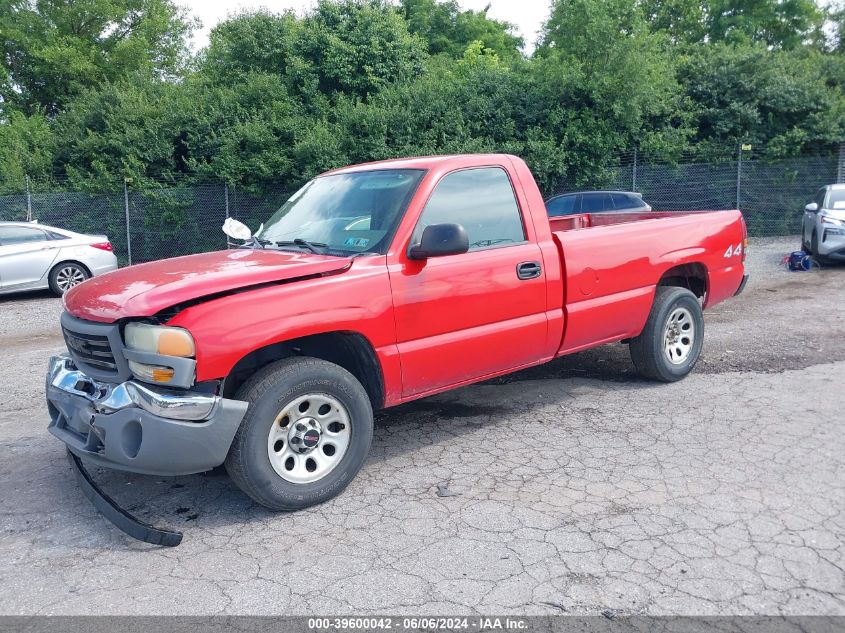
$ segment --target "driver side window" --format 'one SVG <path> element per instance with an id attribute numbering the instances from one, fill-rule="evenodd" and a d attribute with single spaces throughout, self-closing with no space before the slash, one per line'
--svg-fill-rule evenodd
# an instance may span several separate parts
<path id="1" fill-rule="evenodd" d="M 489 247 L 523 242 L 526 238 L 520 213 L 509 177 L 503 169 L 497 167 L 465 169 L 448 174 L 441 179 L 428 200 L 414 231 L 411 244 L 419 244 L 425 226 L 444 223 L 461 224 L 467 232 L 470 251 Z"/>

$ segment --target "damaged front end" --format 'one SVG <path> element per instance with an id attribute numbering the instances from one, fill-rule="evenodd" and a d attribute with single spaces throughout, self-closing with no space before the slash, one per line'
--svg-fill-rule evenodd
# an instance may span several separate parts
<path id="1" fill-rule="evenodd" d="M 46 392 L 50 418 L 49 431 L 67 446 L 81 486 L 89 498 L 116 525 L 135 538 L 164 545 L 177 543 L 139 537 L 156 529 L 139 522 L 124 512 L 96 486 L 80 463 L 79 458 L 99 466 L 152 475 L 183 475 L 207 471 L 223 463 L 235 433 L 246 411 L 247 403 L 197 391 L 153 387 L 134 380 L 113 383 L 96 380 L 80 370 L 68 354 L 52 357 L 47 377 Z M 133 531 L 127 530 L 127 518 L 144 527 Z M 95 502 L 91 495 L 102 498 Z"/>

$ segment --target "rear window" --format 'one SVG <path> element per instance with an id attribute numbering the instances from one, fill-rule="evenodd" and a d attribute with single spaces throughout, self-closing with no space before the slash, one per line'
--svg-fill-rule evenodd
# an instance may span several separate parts
<path id="1" fill-rule="evenodd" d="M 575 209 L 576 195 L 566 195 L 550 199 L 546 204 L 547 214 L 552 217 L 557 216 L 568 215 L 576 213 Z"/>

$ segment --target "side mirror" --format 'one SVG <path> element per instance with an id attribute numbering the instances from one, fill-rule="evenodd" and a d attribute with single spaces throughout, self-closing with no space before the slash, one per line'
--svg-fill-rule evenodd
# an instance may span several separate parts
<path id="1" fill-rule="evenodd" d="M 231 238 L 241 240 L 250 243 L 256 243 L 257 239 L 262 232 L 264 227 L 263 222 L 260 226 L 258 230 L 254 233 L 244 224 L 239 221 L 232 218 L 227 218 L 222 227 L 224 234 Z"/>
<path id="2" fill-rule="evenodd" d="M 469 250 L 468 236 L 464 228 L 459 224 L 444 223 L 427 226 L 424 230 L 419 244 L 412 246 L 409 253 L 409 259 L 420 260 L 435 257 L 465 253 Z"/>
<path id="3" fill-rule="evenodd" d="M 810 203 L 805 206 L 805 211 L 810 213 L 814 213 L 818 211 L 819 209 L 818 204 L 814 202 Z"/>
<path id="4" fill-rule="evenodd" d="M 244 224 L 239 221 L 232 218 L 227 218 L 222 227 L 223 232 L 229 237 L 240 240 L 249 240 L 253 235 L 250 229 Z"/>

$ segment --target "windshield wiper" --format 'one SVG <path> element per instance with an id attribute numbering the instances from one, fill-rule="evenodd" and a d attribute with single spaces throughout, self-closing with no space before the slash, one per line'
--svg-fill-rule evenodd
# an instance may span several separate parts
<path id="1" fill-rule="evenodd" d="M 328 244 L 317 242 L 312 242 L 301 238 L 297 238 L 291 241 L 278 241 L 272 242 L 277 246 L 298 246 L 303 247 L 313 253 L 318 254 L 323 253 L 320 249 L 328 247 Z"/>

